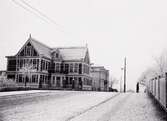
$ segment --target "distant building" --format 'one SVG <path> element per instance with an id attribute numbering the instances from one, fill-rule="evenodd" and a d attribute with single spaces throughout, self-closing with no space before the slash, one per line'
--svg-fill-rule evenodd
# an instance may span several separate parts
<path id="1" fill-rule="evenodd" d="M 92 79 L 92 88 L 93 90 L 104 91 L 108 91 L 109 89 L 109 71 L 107 70 L 102 66 L 94 66 L 92 67 L 91 68 L 91 74 L 90 72 Z"/>
<path id="2" fill-rule="evenodd" d="M 87 47 L 65 47 L 51 48 L 41 43 L 30 36 L 29 38 L 23 46 L 16 55 L 12 56 L 6 56 L 7 60 L 7 78 L 15 80 L 18 85 L 21 86 L 25 86 L 33 88 L 47 88 L 60 89 L 64 88 L 66 89 L 87 90 L 91 90 L 92 88 L 92 80 L 90 76 L 90 65 L 89 52 Z"/>

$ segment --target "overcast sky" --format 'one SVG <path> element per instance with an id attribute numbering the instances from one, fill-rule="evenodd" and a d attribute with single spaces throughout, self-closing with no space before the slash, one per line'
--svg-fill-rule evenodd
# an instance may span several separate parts
<path id="1" fill-rule="evenodd" d="M 121 67 L 123 66 L 123 62 L 125 55 L 127 58 L 127 78 L 128 88 L 135 88 L 135 84 L 140 75 L 145 69 L 151 65 L 153 61 L 153 57 L 159 55 L 163 50 L 167 48 L 167 0 L 24 0 L 28 3 L 55 21 L 56 25 L 46 19 L 47 22 L 19 6 L 11 0 L 0 0 L 0 70 L 6 70 L 6 60 L 5 56 L 13 55 L 17 53 L 18 51 L 26 41 L 31 33 L 32 37 L 51 47 L 66 46 L 84 46 L 88 44 L 91 62 L 95 64 L 104 66 L 110 70 L 110 76 L 114 76 L 120 79 L 121 77 Z M 21 0 L 13 0 L 22 4 Z"/>

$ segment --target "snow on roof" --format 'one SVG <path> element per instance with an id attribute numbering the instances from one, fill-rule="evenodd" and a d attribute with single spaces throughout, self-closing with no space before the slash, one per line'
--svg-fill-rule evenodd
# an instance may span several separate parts
<path id="1" fill-rule="evenodd" d="M 42 43 L 38 41 L 33 38 L 30 38 L 30 40 L 33 45 L 38 52 L 46 57 L 51 58 L 51 53 L 54 51 L 59 50 L 61 56 L 63 60 L 67 61 L 70 60 L 80 60 L 84 59 L 87 51 L 87 47 L 65 47 L 51 48 Z"/>
<path id="2" fill-rule="evenodd" d="M 33 38 L 30 38 L 31 43 L 32 43 L 35 48 L 39 53 L 40 54 L 45 56 L 46 57 L 51 58 L 51 48 L 42 43 L 38 41 Z"/>
<path id="3" fill-rule="evenodd" d="M 60 54 L 62 57 L 62 59 L 66 61 L 71 60 L 80 60 L 84 59 L 87 51 L 87 47 L 66 47 L 62 48 L 56 48 L 59 50 Z"/>
<path id="4" fill-rule="evenodd" d="M 109 71 L 103 67 L 105 66 L 92 66 L 91 69 L 91 71 Z"/>

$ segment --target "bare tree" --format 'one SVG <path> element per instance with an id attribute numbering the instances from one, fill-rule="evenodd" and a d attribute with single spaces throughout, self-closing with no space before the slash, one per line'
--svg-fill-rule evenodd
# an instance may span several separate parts
<path id="1" fill-rule="evenodd" d="M 144 83 L 145 84 L 147 80 L 152 79 L 150 78 L 154 78 L 160 76 L 162 76 L 160 77 L 164 76 L 164 75 L 167 70 L 167 51 L 164 50 L 161 54 L 160 56 L 156 57 L 154 57 L 154 59 L 155 65 L 152 67 L 145 70 L 141 75 L 139 79 L 140 84 L 141 83 Z"/>
<path id="2" fill-rule="evenodd" d="M 119 80 L 114 77 L 111 77 L 110 80 L 110 82 L 111 88 L 114 84 L 118 84 Z"/>
<path id="3" fill-rule="evenodd" d="M 146 81 L 157 76 L 158 76 L 158 74 L 155 68 L 151 67 L 147 69 L 141 74 L 141 75 L 138 80 L 138 82 L 143 83 L 141 84 L 146 84 Z"/>
<path id="4" fill-rule="evenodd" d="M 164 76 L 165 72 L 166 71 L 167 71 L 166 67 L 167 69 L 167 51 L 163 51 L 161 55 L 159 57 L 155 57 L 154 59 L 156 63 L 157 71 L 157 72 L 160 76 Z"/>
<path id="5" fill-rule="evenodd" d="M 31 74 L 32 71 L 33 73 L 34 69 L 33 64 L 29 63 L 26 63 L 19 71 L 23 74 L 25 79 L 24 84 L 25 82 L 25 88 L 27 85 L 27 83 L 30 78 Z"/>

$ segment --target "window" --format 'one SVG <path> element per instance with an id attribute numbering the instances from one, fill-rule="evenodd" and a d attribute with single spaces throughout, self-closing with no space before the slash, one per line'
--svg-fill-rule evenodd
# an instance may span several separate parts
<path id="1" fill-rule="evenodd" d="M 108 84 L 107 80 L 104 80 L 104 85 L 107 85 Z"/>
<path id="2" fill-rule="evenodd" d="M 64 73 L 64 64 L 62 62 L 60 65 L 60 72 L 63 73 Z"/>
<path id="3" fill-rule="evenodd" d="M 43 70 L 46 70 L 46 63 L 47 62 L 43 61 Z"/>
<path id="4" fill-rule="evenodd" d="M 51 66 L 51 62 L 48 62 L 48 70 L 50 70 Z"/>
<path id="5" fill-rule="evenodd" d="M 38 56 L 38 55 L 34 48 L 33 47 L 29 42 L 22 50 L 19 55 L 20 56 Z"/>
<path id="6" fill-rule="evenodd" d="M 57 86 L 60 87 L 60 77 L 56 77 Z"/>
<path id="7" fill-rule="evenodd" d="M 39 69 L 39 59 L 37 59 L 37 72 Z"/>
<path id="8" fill-rule="evenodd" d="M 79 74 L 82 74 L 82 63 L 80 63 L 79 66 Z"/>
<path id="9" fill-rule="evenodd" d="M 74 72 L 77 73 L 78 71 L 78 63 L 75 63 L 75 65 Z"/>
<path id="10" fill-rule="evenodd" d="M 37 81 L 37 75 L 32 75 L 32 83 L 36 83 Z"/>
<path id="11" fill-rule="evenodd" d="M 55 76 L 53 76 L 53 84 L 55 84 Z"/>
<path id="12" fill-rule="evenodd" d="M 19 76 L 19 83 L 23 82 L 21 73 Z"/>
<path id="13" fill-rule="evenodd" d="M 31 46 L 30 42 L 29 44 L 28 42 L 27 46 Z"/>
<path id="14" fill-rule="evenodd" d="M 69 64 L 65 64 L 65 74 L 68 74 L 69 68 Z"/>
<path id="15" fill-rule="evenodd" d="M 27 56 L 30 56 L 31 54 L 30 50 L 31 52 L 31 46 L 28 46 L 27 49 Z"/>
<path id="16" fill-rule="evenodd" d="M 33 54 L 35 56 L 37 56 L 37 51 L 36 53 L 35 49 L 32 50 L 34 51 Z"/>
<path id="17" fill-rule="evenodd" d="M 56 69 L 55 70 L 57 73 L 60 72 L 60 64 L 58 63 L 56 63 Z"/>
<path id="18" fill-rule="evenodd" d="M 70 84 L 68 82 L 69 78 L 67 77 L 66 76 L 65 84 Z"/>
<path id="19" fill-rule="evenodd" d="M 20 52 L 20 56 L 24 56 L 24 49 Z"/>
<path id="20" fill-rule="evenodd" d="M 82 86 L 82 78 L 80 77 L 78 78 L 79 86 Z"/>
<path id="21" fill-rule="evenodd" d="M 40 69 L 42 72 L 43 68 L 43 60 L 41 60 L 41 65 Z"/>
<path id="22" fill-rule="evenodd" d="M 69 84 L 72 84 L 73 82 L 73 77 L 70 77 L 70 81 Z"/>
<path id="23" fill-rule="evenodd" d="M 59 56 L 58 52 L 57 54 L 56 52 L 56 58 L 60 57 Z"/>
<path id="24" fill-rule="evenodd" d="M 19 75 L 16 75 L 16 81 L 18 84 L 19 80 Z"/>
<path id="25" fill-rule="evenodd" d="M 14 80 L 15 79 L 15 75 L 7 75 L 7 78 L 10 79 Z"/>
<path id="26" fill-rule="evenodd" d="M 29 59 L 29 64 L 32 65 L 33 63 L 33 59 Z"/>
<path id="27" fill-rule="evenodd" d="M 25 48 L 26 48 L 26 56 L 31 56 L 31 48 L 32 48 L 30 43 L 29 42 Z"/>
<path id="28" fill-rule="evenodd" d="M 25 66 L 26 61 L 25 60 L 24 58 L 22 63 L 24 64 L 20 65 L 22 66 L 20 67 Z"/>
<path id="29" fill-rule="evenodd" d="M 46 60 L 46 70 L 48 70 L 48 62 Z"/>
<path id="30" fill-rule="evenodd" d="M 71 62 L 70 67 L 70 73 L 74 72 L 73 71 L 73 64 Z"/>
<path id="31" fill-rule="evenodd" d="M 33 60 L 33 68 L 36 69 L 37 69 L 37 62 L 36 61 L 38 60 L 34 59 Z"/>
<path id="32" fill-rule="evenodd" d="M 36 75 L 36 83 L 38 83 L 38 75 Z"/>
<path id="33" fill-rule="evenodd" d="M 48 82 L 48 76 L 44 76 L 44 81 L 45 79 L 44 83 L 47 84 Z"/>
<path id="34" fill-rule="evenodd" d="M 43 60 L 41 60 L 41 71 L 43 70 L 47 70 L 46 69 L 47 66 L 45 61 Z"/>
<path id="35" fill-rule="evenodd" d="M 8 60 L 8 65 L 7 70 L 10 71 L 15 71 L 16 69 L 16 60 L 15 59 L 13 60 Z"/>

